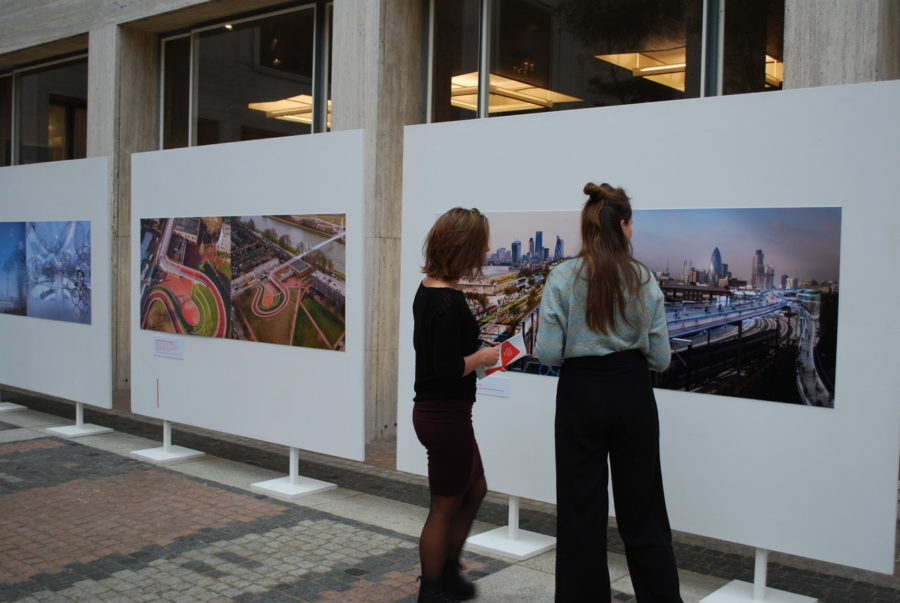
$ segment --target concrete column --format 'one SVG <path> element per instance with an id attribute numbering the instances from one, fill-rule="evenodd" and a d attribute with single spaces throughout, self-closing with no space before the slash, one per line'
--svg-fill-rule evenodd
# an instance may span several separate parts
<path id="1" fill-rule="evenodd" d="M 112 389 L 115 408 L 130 410 L 130 233 L 131 229 L 130 190 L 131 153 L 157 148 L 159 54 L 157 35 L 113 24 L 108 24 L 91 31 L 89 35 L 88 84 L 88 132 L 87 153 L 88 157 L 105 156 L 110 158 L 109 205 L 111 224 L 111 291 L 113 378 Z"/>
<path id="2" fill-rule="evenodd" d="M 422 94 L 421 78 L 423 7 L 421 0 L 336 0 L 334 7 L 334 36 L 332 72 L 333 126 L 334 130 L 365 129 L 365 235 L 366 243 L 365 288 L 368 299 L 366 314 L 366 441 L 396 434 L 397 370 L 397 345 L 412 345 L 397 340 L 400 310 L 398 304 L 400 248 L 403 126 L 420 121 Z"/>
<path id="3" fill-rule="evenodd" d="M 785 29 L 784 33 L 785 89 L 865 82 L 900 78 L 900 4 L 895 0 L 785 0 Z"/>

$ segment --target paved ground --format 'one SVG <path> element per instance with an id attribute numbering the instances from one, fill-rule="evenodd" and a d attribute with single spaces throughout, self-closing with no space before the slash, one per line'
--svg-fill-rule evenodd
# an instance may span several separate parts
<path id="1" fill-rule="evenodd" d="M 175 430 L 174 443 L 208 452 L 206 457 L 164 468 L 129 458 L 129 451 L 158 446 L 162 435 L 158 422 L 115 411 L 86 410 L 85 421 L 114 427 L 115 433 L 71 440 L 50 436 L 45 427 L 71 423 L 72 406 L 31 397 L 5 394 L 3 399 L 27 404 L 32 409 L 0 415 L 0 601 L 414 601 L 418 571 L 416 539 L 426 512 L 427 492 L 422 478 L 393 470 L 393 444 L 384 441 L 368 448 L 366 464 L 301 452 L 301 474 L 339 484 L 335 490 L 288 502 L 252 493 L 249 484 L 283 475 L 287 470 L 287 451 L 277 446 L 198 429 Z M 769 568 L 769 586 L 829 601 L 900 601 L 900 578 L 773 554 Z M 752 551 L 747 548 L 678 533 L 676 547 L 685 601 L 697 601 L 734 578 L 752 581 Z M 485 601 L 552 601 L 554 552 L 520 562 L 467 553 L 465 562 Z M 611 527 L 610 571 L 618 601 L 633 601 L 620 541 Z M 524 500 L 521 513 L 523 528 L 553 535 L 553 506 Z M 506 505 L 502 496 L 489 495 L 474 530 L 481 531 L 506 523 Z"/>

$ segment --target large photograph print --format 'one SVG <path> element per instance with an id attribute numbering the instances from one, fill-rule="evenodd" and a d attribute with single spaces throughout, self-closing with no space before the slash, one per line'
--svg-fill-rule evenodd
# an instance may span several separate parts
<path id="1" fill-rule="evenodd" d="M 345 234 L 345 215 L 300 215 L 141 219 L 141 328 L 157 331 L 335 350 L 344 350 Z"/>
<path id="2" fill-rule="evenodd" d="M 655 387 L 823 407 L 834 406 L 841 209 L 830 208 L 789 208 L 646 210 L 634 211 L 634 255 L 650 269 L 665 295 L 667 323 L 673 355 L 668 370 L 654 375 Z M 580 253 L 579 212 L 567 212 L 517 212 L 489 214 L 492 244 L 481 278 L 462 282 L 468 302 L 480 325 L 482 340 L 493 344 L 522 332 L 529 355 L 513 364 L 509 370 L 557 376 L 559 367 L 544 366 L 531 354 L 540 325 L 540 302 L 544 280 L 553 266 Z"/>
<path id="3" fill-rule="evenodd" d="M 27 284 L 25 238 L 25 222 L 0 222 L 0 313 L 20 315 L 26 315 L 26 290 Z"/>
<path id="4" fill-rule="evenodd" d="M 0 222 L 0 313 L 15 314 L 31 317 L 87 324 L 91 324 L 91 230 L 89 221 L 37 221 L 33 222 Z"/>

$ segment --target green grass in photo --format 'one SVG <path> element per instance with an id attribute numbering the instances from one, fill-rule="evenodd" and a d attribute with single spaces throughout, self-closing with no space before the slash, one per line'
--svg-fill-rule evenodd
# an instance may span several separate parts
<path id="1" fill-rule="evenodd" d="M 340 337 L 344 333 L 345 327 L 344 323 L 319 303 L 311 297 L 308 296 L 304 298 L 303 303 L 315 320 L 319 327 L 328 339 L 332 346 Z"/>
<path id="2" fill-rule="evenodd" d="M 292 310 L 297 304 L 297 290 L 291 290 L 291 297 L 288 303 L 280 313 L 270 317 L 257 317 L 252 310 L 253 301 L 257 290 L 248 290 L 234 300 L 235 311 L 239 313 L 245 322 L 252 329 L 257 341 L 276 344 L 290 345 Z"/>
<path id="3" fill-rule="evenodd" d="M 215 336 L 219 318 L 215 299 L 211 291 L 205 286 L 198 283 L 193 285 L 192 292 L 192 300 L 197 307 L 199 313 L 200 319 L 197 325 L 191 329 L 191 333 L 195 335 L 208 336 Z"/>
<path id="4" fill-rule="evenodd" d="M 298 308 L 294 336 L 292 345 L 302 347 L 306 347 L 328 349 L 328 347 L 322 340 L 315 327 L 311 322 L 307 314 L 302 308 Z"/>

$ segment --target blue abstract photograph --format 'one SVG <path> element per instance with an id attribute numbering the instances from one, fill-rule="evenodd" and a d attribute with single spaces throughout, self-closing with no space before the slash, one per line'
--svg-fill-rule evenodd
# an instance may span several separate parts
<path id="1" fill-rule="evenodd" d="M 87 324 L 91 324 L 91 230 L 89 221 L 49 221 L 45 222 L 26 222 L 25 227 L 25 255 L 27 278 L 26 306 L 27 316 L 55 320 Z"/>

